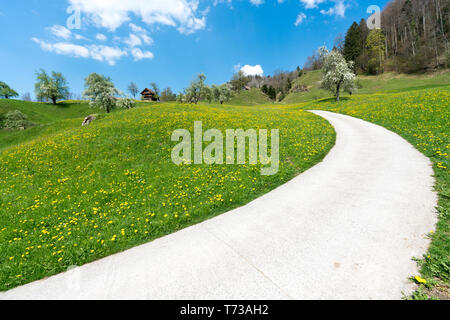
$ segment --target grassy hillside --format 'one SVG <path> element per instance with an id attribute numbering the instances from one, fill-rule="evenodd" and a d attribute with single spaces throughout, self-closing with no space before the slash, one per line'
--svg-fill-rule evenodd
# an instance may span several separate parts
<path id="1" fill-rule="evenodd" d="M 387 73 L 377 76 L 372 76 L 358 75 L 358 89 L 355 95 L 383 92 L 401 92 L 405 91 L 430 88 L 440 86 L 447 86 L 450 82 L 450 70 L 435 73 L 419 75 L 410 75 L 391 73 Z M 308 72 L 304 75 L 294 81 L 294 85 L 304 85 L 308 88 L 307 92 L 290 93 L 282 102 L 284 104 L 292 104 L 321 99 L 334 96 L 330 92 L 320 89 L 320 82 L 322 75 L 320 70 Z M 342 96 L 348 96 L 347 93 Z"/>
<path id="2" fill-rule="evenodd" d="M 0 150 L 4 148 L 18 144 L 40 136 L 54 133 L 69 128 L 80 126 L 83 118 L 94 113 L 103 113 L 103 111 L 89 107 L 88 103 L 73 101 L 61 102 L 56 105 L 44 103 L 28 102 L 24 101 L 0 99 L 0 121 L 9 111 L 18 110 L 27 115 L 29 120 L 36 125 L 24 131 L 8 131 L 0 129 Z"/>
<path id="3" fill-rule="evenodd" d="M 359 76 L 359 83 L 360 87 L 357 93 L 362 94 L 384 92 L 400 92 L 423 89 L 450 85 L 450 70 L 440 72 L 418 75 L 411 75 L 392 73 L 387 73 L 377 76 Z"/>
<path id="4" fill-rule="evenodd" d="M 320 70 L 315 71 L 310 71 L 298 78 L 293 82 L 293 86 L 307 86 L 308 91 L 304 92 L 290 93 L 286 97 L 281 103 L 288 104 L 297 103 L 319 99 L 329 97 L 330 93 L 324 90 L 320 89 L 320 82 L 322 75 Z"/>
<path id="5" fill-rule="evenodd" d="M 29 102 L 17 100 L 12 100 L 0 99 L 0 118 L 4 116 L 9 111 L 18 110 L 27 115 L 30 121 L 40 124 L 46 124 L 61 120 L 82 117 L 93 113 L 93 109 L 85 102 L 61 102 L 56 105 L 44 103 Z"/>
<path id="6" fill-rule="evenodd" d="M 355 96 L 339 103 L 328 100 L 306 103 L 301 108 L 326 110 L 337 112 L 360 118 L 380 125 L 397 133 L 407 140 L 432 161 L 436 179 L 436 190 L 439 194 L 439 222 L 436 232 L 428 235 L 433 241 L 428 253 L 423 257 L 418 257 L 420 261 L 422 276 L 426 281 L 413 296 L 413 298 L 422 299 L 430 296 L 444 299 L 448 299 L 450 290 L 450 243 L 449 239 L 450 221 L 450 133 L 449 129 L 450 111 L 450 86 L 440 88 L 412 91 L 397 93 L 389 93 Z M 393 79 L 391 83 L 393 88 L 397 80 Z M 407 78 L 410 83 L 414 82 L 413 78 Z"/>
<path id="7" fill-rule="evenodd" d="M 335 143 L 334 129 L 322 118 L 295 108 L 277 107 L 257 107 L 251 108 L 227 106 L 210 107 L 161 104 L 111 114 L 87 127 L 67 127 L 58 132 L 42 135 L 37 139 L 0 151 L 0 252 L 0 291 L 64 271 L 70 266 L 83 264 L 149 241 L 244 204 L 271 190 L 320 161 Z M 217 165 L 176 165 L 171 162 L 171 152 L 176 143 L 170 141 L 174 129 L 185 128 L 191 131 L 196 120 L 202 120 L 204 128 L 217 128 L 223 132 L 229 128 L 280 129 L 280 172 L 273 176 L 260 176 L 261 164 L 233 166 Z"/>
<path id="8" fill-rule="evenodd" d="M 260 91 L 262 90 L 255 88 L 253 88 L 247 91 L 243 91 L 233 97 L 227 104 L 233 105 L 248 106 L 260 104 L 271 104 L 272 102 L 265 94 Z"/>

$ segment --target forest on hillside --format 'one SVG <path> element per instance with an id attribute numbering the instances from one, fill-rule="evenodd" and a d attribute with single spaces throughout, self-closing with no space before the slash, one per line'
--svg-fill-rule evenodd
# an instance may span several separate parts
<path id="1" fill-rule="evenodd" d="M 424 69 L 437 68 L 443 66 L 448 66 L 449 60 L 449 50 L 448 45 L 450 22 L 450 1 L 440 0 L 396 0 L 389 3 L 382 13 L 382 27 L 386 37 L 386 59 L 392 59 L 392 67 L 394 67 L 399 71 L 419 71 Z"/>
<path id="2" fill-rule="evenodd" d="M 450 25 L 450 1 L 442 0 L 391 0 L 381 13 L 381 30 L 369 30 L 366 20 L 362 19 L 359 24 L 355 22 L 348 30 L 344 40 L 342 50 L 347 60 L 355 61 L 357 70 L 373 74 L 377 74 L 387 71 L 405 72 L 410 73 L 448 67 L 450 63 L 450 57 L 448 44 Z M 340 44 L 339 37 L 335 46 L 339 48 Z"/>
<path id="3" fill-rule="evenodd" d="M 450 64 L 449 40 L 450 22 L 450 1 L 446 0 L 391 0 L 381 12 L 381 29 L 370 29 L 366 20 L 362 18 L 359 23 L 355 22 L 349 28 L 345 36 L 341 34 L 336 37 L 334 49 L 342 52 L 347 61 L 355 61 L 355 71 L 360 73 L 379 74 L 388 71 L 408 73 L 424 72 L 442 68 L 448 68 Z M 319 51 L 308 58 L 304 68 L 308 70 L 314 70 L 322 68 Z"/>

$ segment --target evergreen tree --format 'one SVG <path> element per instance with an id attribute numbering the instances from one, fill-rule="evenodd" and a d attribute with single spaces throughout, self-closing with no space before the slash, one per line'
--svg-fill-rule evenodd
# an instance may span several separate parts
<path id="1" fill-rule="evenodd" d="M 347 33 L 345 38 L 345 42 L 343 52 L 344 57 L 348 62 L 351 61 L 356 62 L 358 57 L 360 56 L 363 50 L 362 34 L 360 26 L 355 22 L 354 22 L 349 29 Z"/>

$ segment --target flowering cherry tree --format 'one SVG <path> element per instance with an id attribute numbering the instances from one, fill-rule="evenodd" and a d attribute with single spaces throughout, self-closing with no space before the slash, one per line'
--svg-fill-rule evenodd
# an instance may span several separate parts
<path id="1" fill-rule="evenodd" d="M 110 78 L 95 73 L 91 73 L 85 80 L 85 86 L 86 90 L 84 91 L 83 95 L 90 100 L 90 106 L 95 107 L 106 110 L 108 114 L 116 105 L 116 96 L 121 94 L 119 90 L 116 89 Z"/>
<path id="2" fill-rule="evenodd" d="M 323 75 L 321 83 L 321 87 L 332 92 L 335 94 L 337 101 L 341 100 L 340 99 L 340 94 L 341 90 L 343 90 L 351 93 L 355 90 L 355 86 L 356 76 L 352 70 L 353 68 L 353 61 L 347 62 L 341 53 L 333 50 L 332 52 L 323 52 L 324 56 L 323 68 L 322 69 Z"/>

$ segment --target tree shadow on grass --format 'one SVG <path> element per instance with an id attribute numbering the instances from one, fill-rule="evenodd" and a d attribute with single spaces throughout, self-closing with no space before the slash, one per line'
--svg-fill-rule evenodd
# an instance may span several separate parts
<path id="1" fill-rule="evenodd" d="M 331 97 L 333 98 L 327 98 L 318 100 L 315 102 L 320 104 L 323 103 L 338 103 L 346 101 L 348 101 L 352 98 L 348 97 L 342 97 L 341 96 L 340 101 L 337 101 L 335 97 Z"/>

